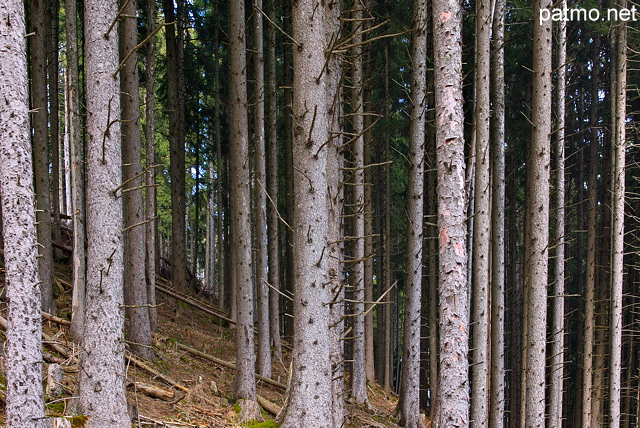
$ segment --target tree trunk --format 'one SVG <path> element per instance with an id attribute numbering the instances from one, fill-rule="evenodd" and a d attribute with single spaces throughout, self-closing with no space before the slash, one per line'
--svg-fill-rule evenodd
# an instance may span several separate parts
<path id="1" fill-rule="evenodd" d="M 384 309 L 384 341 L 385 345 L 383 387 L 385 394 L 390 394 L 392 385 L 392 368 L 393 352 L 391 336 L 392 312 L 392 296 L 389 290 L 392 285 L 393 275 L 391 266 L 392 256 L 391 193 L 391 151 L 390 142 L 387 134 L 385 131 L 384 145 L 385 143 L 385 161 L 387 164 L 385 167 L 385 194 L 384 257 L 384 273 L 385 271 L 384 283 L 386 295 Z M 385 62 L 384 105 L 384 115 L 386 123 L 390 122 L 389 106 L 390 102 L 389 87 L 389 44 L 385 42 L 384 51 Z"/>
<path id="2" fill-rule="evenodd" d="M 9 0 L 0 6 L 0 64 L 0 97 L 4 102 L 0 114 L 0 185 L 6 288 L 8 303 L 8 324 L 4 354 L 6 359 L 6 427 L 44 427 L 44 400 L 42 387 L 41 348 L 41 307 L 37 258 L 36 217 L 33 208 L 35 204 L 29 118 L 27 58 L 26 60 L 25 18 L 24 3 L 19 0 Z"/>
<path id="3" fill-rule="evenodd" d="M 255 364 L 253 321 L 253 297 L 250 210 L 250 197 L 248 119 L 246 69 L 246 52 L 244 6 L 244 0 L 231 3 L 231 15 L 230 52 L 231 56 L 230 137 L 231 220 L 232 236 L 231 244 L 235 262 L 231 268 L 235 270 L 236 310 L 237 369 L 234 384 L 234 396 L 236 400 L 243 399 L 256 401 L 256 393 L 254 376 Z"/>
<path id="4" fill-rule="evenodd" d="M 267 43 L 266 63 L 267 69 L 265 92 L 265 98 L 267 111 L 266 116 L 266 140 L 267 150 L 266 169 L 267 179 L 266 188 L 271 202 L 267 204 L 268 228 L 268 282 L 274 288 L 269 290 L 269 308 L 270 344 L 278 358 L 282 358 L 282 347 L 280 335 L 280 307 L 279 302 L 280 296 L 278 292 L 281 283 L 280 272 L 279 220 L 278 207 L 279 196 L 278 179 L 278 168 L 277 103 L 276 47 L 276 30 L 274 25 L 269 24 L 266 31 Z M 267 9 L 267 15 L 271 21 L 275 23 L 275 2 L 268 2 Z"/>
<path id="5" fill-rule="evenodd" d="M 254 132 L 255 162 L 254 185 L 255 199 L 254 218 L 256 253 L 256 277 L 258 322 L 257 373 L 267 377 L 271 377 L 271 368 L 269 306 L 268 266 L 267 251 L 267 215 L 266 211 L 267 201 L 267 188 L 265 132 L 265 93 L 263 31 L 262 0 L 254 0 L 254 52 L 253 56 L 254 64 Z"/>
<path id="6" fill-rule="evenodd" d="M 551 21 L 534 26 L 532 119 L 533 123 L 531 141 L 528 151 L 525 214 L 525 308 L 526 366 L 525 389 L 526 417 L 525 424 L 527 428 L 539 427 L 545 425 L 545 388 L 547 302 L 549 195 L 551 110 L 551 87 L 552 69 L 551 65 L 552 31 Z M 541 9 L 551 7 L 550 0 L 535 0 L 534 5 L 534 16 L 539 16 Z"/>
<path id="7" fill-rule="evenodd" d="M 354 303 L 351 305 L 353 313 L 352 322 L 352 335 L 353 356 L 351 380 L 352 394 L 355 404 L 368 404 L 366 384 L 365 357 L 365 329 L 364 314 L 365 306 L 364 261 L 365 257 L 364 228 L 364 138 L 363 78 L 362 24 L 363 14 L 363 3 L 355 1 L 353 8 L 352 16 L 355 35 L 353 41 L 355 47 L 351 50 L 353 58 L 352 71 L 351 109 L 353 117 L 353 153 L 352 172 L 353 176 L 352 189 L 352 241 L 352 256 L 353 260 L 351 284 Z"/>
<path id="8" fill-rule="evenodd" d="M 565 228 L 565 113 L 566 71 L 566 21 L 558 21 L 558 35 L 557 60 L 558 66 L 556 86 L 557 90 L 556 109 L 557 120 L 555 140 L 556 170 L 556 213 L 556 225 L 554 240 L 556 247 L 555 260 L 553 298 L 552 302 L 553 312 L 551 338 L 551 357 L 549 399 L 549 426 L 562 427 L 564 362 L 564 352 L 565 342 L 564 338 L 565 298 L 565 246 L 564 242 Z M 566 7 L 566 0 L 562 2 Z"/>
<path id="9" fill-rule="evenodd" d="M 78 375 L 80 412 L 90 418 L 87 427 L 130 427 L 125 393 L 123 280 L 122 203 L 119 192 L 115 191 L 122 182 L 122 160 L 120 120 L 120 85 L 116 70 L 118 66 L 118 34 L 114 29 L 108 30 L 118 11 L 116 2 L 85 2 L 86 59 L 88 156 L 87 165 L 87 282 L 84 333 L 80 357 L 81 370 Z"/>
<path id="10" fill-rule="evenodd" d="M 476 4 L 476 56 L 475 79 L 476 96 L 475 105 L 475 176 L 474 195 L 475 209 L 473 213 L 474 231 L 472 288 L 473 296 L 473 342 L 471 407 L 470 420 L 473 426 L 478 428 L 487 426 L 488 418 L 488 371 L 489 357 L 488 340 L 489 328 L 490 240 L 490 169 L 491 162 L 489 141 L 490 137 L 490 53 L 491 7 L 489 0 L 479 0 Z"/>
<path id="11" fill-rule="evenodd" d="M 174 24 L 165 27 L 167 72 L 167 96 L 169 123 L 171 197 L 171 277 L 174 287 L 180 291 L 186 291 L 187 285 L 185 205 L 185 154 L 184 131 L 184 113 L 181 108 L 180 98 L 182 91 L 179 77 L 182 72 L 182 64 L 179 57 L 179 44 L 175 33 L 181 30 L 177 24 L 173 1 L 163 0 L 165 22 Z"/>
<path id="12" fill-rule="evenodd" d="M 620 21 L 616 29 L 616 72 L 615 112 L 614 141 L 612 154 L 613 178 L 611 212 L 611 295 L 610 358 L 609 409 L 609 427 L 616 428 L 620 425 L 621 369 L 622 333 L 622 299 L 624 266 L 623 262 L 624 256 L 625 175 L 626 127 L 627 46 L 627 30 L 625 22 Z M 622 9 L 627 7 L 627 0 L 618 0 L 618 7 Z"/>
<path id="13" fill-rule="evenodd" d="M 146 172 L 145 177 L 146 195 L 145 204 L 145 237 L 146 255 L 145 260 L 147 299 L 149 306 L 149 323 L 152 332 L 156 331 L 158 322 L 157 316 L 155 284 L 156 280 L 156 218 L 156 173 L 154 165 L 156 164 L 155 145 L 155 68 L 156 64 L 155 37 L 152 37 L 147 44 L 145 61 L 146 65 L 146 99 L 145 112 L 146 116 L 145 147 Z M 147 23 L 147 35 L 152 34 L 156 27 L 156 0 L 148 0 Z"/>
<path id="14" fill-rule="evenodd" d="M 595 323 L 594 313 L 595 309 L 596 256 L 596 241 L 597 235 L 596 226 L 598 215 L 597 208 L 598 196 L 597 187 L 598 165 L 597 161 L 598 151 L 598 134 L 597 130 L 598 110 L 599 73 L 598 62 L 594 62 L 592 81 L 593 85 L 592 98 L 590 117 L 591 126 L 590 139 L 589 170 L 587 189 L 588 189 L 586 267 L 586 278 L 584 300 L 583 355 L 582 368 L 583 373 L 582 384 L 582 427 L 590 428 L 592 424 L 593 370 L 594 355 L 593 354 Z M 599 38 L 595 38 L 594 47 L 594 58 L 600 58 Z"/>
<path id="15" fill-rule="evenodd" d="M 427 21 L 428 13 L 426 0 L 415 0 L 413 4 L 413 33 L 411 55 L 411 120 L 410 124 L 408 185 L 407 200 L 408 225 L 407 229 L 407 252 L 405 289 L 404 334 L 400 397 L 400 423 L 405 427 L 418 427 L 423 425 L 420 415 L 420 356 L 422 273 L 423 235 L 425 133 L 426 115 L 426 77 Z"/>
<path id="16" fill-rule="evenodd" d="M 467 427 L 469 423 L 468 362 L 468 307 L 466 238 L 467 238 L 466 213 L 464 142 L 463 138 L 462 81 L 461 9 L 458 1 L 450 0 L 433 2 L 436 109 L 436 140 L 438 188 L 439 272 L 440 341 L 440 386 L 437 422 L 440 426 L 453 427 Z"/>
<path id="17" fill-rule="evenodd" d="M 491 360 L 489 410 L 489 427 L 496 428 L 502 428 L 504 424 L 505 406 L 505 144 L 505 86 L 504 63 L 504 24 L 506 4 L 506 0 L 496 0 L 493 18 L 493 27 L 491 75 L 493 116 L 491 123 L 492 177 L 492 200 L 491 227 L 492 238 L 491 247 Z"/>
<path id="18" fill-rule="evenodd" d="M 49 0 L 46 15 L 46 20 L 48 25 L 46 50 L 50 116 L 49 117 L 49 132 L 51 155 L 51 198 L 52 220 L 52 237 L 54 242 L 61 243 L 61 211 L 64 206 L 63 175 L 61 171 L 63 165 L 60 147 L 59 116 L 59 11 L 59 0 Z"/>
<path id="19" fill-rule="evenodd" d="M 39 249 L 38 269 L 41 286 L 42 310 L 55 315 L 56 309 L 52 291 L 53 271 L 52 230 L 49 165 L 48 128 L 47 75 L 46 68 L 46 37 L 48 33 L 45 17 L 48 8 L 46 0 L 30 0 L 30 23 L 31 30 L 34 34 L 30 37 L 31 79 L 32 118 L 33 136 L 33 162 L 37 212 L 36 210 Z"/>
<path id="20" fill-rule="evenodd" d="M 334 85 L 328 81 L 336 78 L 323 71 L 325 62 L 325 51 L 335 24 L 331 10 L 336 4 L 320 4 L 310 0 L 300 0 L 292 5 L 293 39 L 297 41 L 294 47 L 293 114 L 294 129 L 293 160 L 296 170 L 293 174 L 296 206 L 293 225 L 294 231 L 294 268 L 295 274 L 294 309 L 295 317 L 293 361 L 291 387 L 282 427 L 319 426 L 332 426 L 332 411 L 331 388 L 332 382 L 330 320 L 330 303 L 332 299 L 329 285 L 328 258 L 329 232 L 327 218 L 328 209 L 327 154 L 326 144 L 330 139 L 328 98 L 333 100 L 329 91 Z"/>
<path id="21" fill-rule="evenodd" d="M 73 231 L 73 290 L 72 294 L 71 335 L 75 340 L 81 340 L 84 329 L 85 290 L 86 286 L 85 207 L 85 162 L 84 143 L 81 136 L 80 106 L 79 97 L 78 47 L 77 12 L 76 0 L 65 0 L 65 9 L 67 17 L 65 21 L 66 29 L 66 56 L 67 62 L 66 85 L 66 110 L 67 128 L 72 166 L 71 171 L 72 183 L 71 187 Z"/>
<path id="22" fill-rule="evenodd" d="M 139 88 L 137 52 L 133 51 L 137 44 L 137 19 L 126 17 L 121 22 L 121 59 L 129 56 L 121 71 L 122 140 L 122 173 L 124 184 L 122 197 L 124 229 L 123 235 L 124 249 L 124 290 L 126 313 L 129 320 L 127 340 L 131 350 L 136 356 L 152 361 L 154 357 L 151 345 L 151 332 L 149 316 L 145 270 L 145 228 L 142 224 L 145 220 L 142 190 L 143 178 L 141 163 L 142 142 L 141 141 Z M 132 17 L 137 15 L 135 3 L 128 0 L 122 0 L 122 14 Z"/>

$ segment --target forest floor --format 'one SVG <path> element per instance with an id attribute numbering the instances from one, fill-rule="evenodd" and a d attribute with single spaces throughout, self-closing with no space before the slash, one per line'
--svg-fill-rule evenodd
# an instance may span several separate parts
<path id="1" fill-rule="evenodd" d="M 236 423 L 238 415 L 232 399 L 234 370 L 227 365 L 234 362 L 236 349 L 234 329 L 228 327 L 216 317 L 183 301 L 158 292 L 158 328 L 154 338 L 155 361 L 137 364 L 135 359 L 127 359 L 127 396 L 134 418 L 132 427 L 277 427 L 275 415 L 265 410 L 262 413 L 264 420 L 242 425 Z M 56 291 L 59 320 L 43 319 L 43 331 L 59 345 L 44 344 L 45 362 L 57 361 L 63 368 L 63 395 L 46 398 L 48 415 L 66 415 L 70 413 L 68 406 L 72 400 L 78 368 L 75 359 L 77 355 L 69 336 L 66 320 L 70 320 L 70 303 L 71 295 L 69 269 L 67 265 L 56 265 Z M 387 396 L 377 384 L 369 387 L 370 409 L 347 404 L 351 416 L 345 427 L 397 427 L 393 413 L 397 403 L 397 396 Z M 274 359 L 272 380 L 277 381 L 275 386 L 258 379 L 257 393 L 276 409 L 283 405 L 291 355 L 290 349 L 285 343 L 282 360 Z M 0 392 L 0 404 L 4 407 L 4 364 L 2 364 Z M 0 284 L 4 298 L 3 270 L 0 265 Z M 204 307 L 210 309 L 205 300 L 190 296 Z M 4 300 L 0 314 L 6 318 L 6 306 Z M 0 426 L 4 426 L 4 408 L 0 416 Z M 192 349 L 210 356 L 195 356 Z M 165 396 L 155 399 L 150 395 Z M 4 341 L 4 330 L 0 334 Z"/>

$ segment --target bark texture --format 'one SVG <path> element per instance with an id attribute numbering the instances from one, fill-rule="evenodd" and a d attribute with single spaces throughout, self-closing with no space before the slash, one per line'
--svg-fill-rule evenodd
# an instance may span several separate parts
<path id="1" fill-rule="evenodd" d="M 10 0 L 0 4 L 0 98 L 2 105 L 0 113 L 0 187 L 6 285 L 8 304 L 8 322 L 5 347 L 6 369 L 6 423 L 9 428 L 27 427 L 44 428 L 44 399 L 42 390 L 40 291 L 38 274 L 35 200 L 29 115 L 24 3 L 19 0 Z"/>
<path id="2" fill-rule="evenodd" d="M 548 251 L 549 237 L 549 202 L 551 107 L 552 69 L 551 65 L 552 53 L 552 29 L 551 22 L 544 22 L 540 25 L 534 25 L 533 80 L 532 111 L 532 135 L 528 153 L 526 177 L 527 199 L 525 205 L 525 262 L 524 271 L 525 277 L 525 341 L 526 362 L 522 365 L 527 368 L 525 379 L 525 427 L 530 428 L 539 427 L 545 425 L 545 391 L 547 299 Z M 542 9 L 551 7 L 551 2 L 547 0 L 535 0 L 534 5 L 534 16 L 539 16 Z"/>
<path id="3" fill-rule="evenodd" d="M 422 268 L 423 241 L 424 175 L 426 108 L 426 85 L 427 17 L 427 2 L 423 0 L 415 0 L 413 4 L 413 32 L 411 58 L 411 121 L 410 125 L 408 187 L 407 204 L 408 221 L 407 232 L 407 258 L 406 265 L 403 358 L 401 377 L 400 404 L 400 422 L 404 427 L 417 428 L 423 425 L 420 415 L 420 367 Z"/>
<path id="4" fill-rule="evenodd" d="M 282 427 L 319 426 L 332 426 L 332 409 L 331 390 L 332 378 L 330 324 L 330 313 L 331 291 L 328 268 L 329 251 L 328 246 L 327 154 L 326 143 L 330 138 L 328 122 L 328 75 L 323 72 L 325 61 L 325 49 L 329 46 L 328 17 L 333 16 L 331 10 L 339 5 L 335 3 L 320 3 L 310 0 L 300 0 L 292 5 L 293 39 L 297 42 L 293 47 L 294 78 L 293 83 L 293 164 L 295 168 L 293 175 L 296 206 L 294 214 L 294 269 L 295 273 L 293 359 L 291 387 Z"/>
<path id="5" fill-rule="evenodd" d="M 469 423 L 468 352 L 469 327 L 468 316 L 467 254 L 466 247 L 467 231 L 466 220 L 465 169 L 463 129 L 461 12 L 459 2 L 451 0 L 433 2 L 436 106 L 436 135 L 439 253 L 440 361 L 440 399 L 438 408 L 437 423 L 444 427 L 467 427 Z"/>
<path id="6" fill-rule="evenodd" d="M 79 385 L 79 397 L 80 413 L 90 417 L 87 427 L 130 427 L 125 391 L 123 281 L 122 201 L 118 189 L 122 182 L 121 130 L 118 121 L 120 117 L 120 83 L 116 71 L 119 63 L 118 50 L 118 33 L 114 30 L 109 31 L 109 26 L 119 10 L 116 0 L 98 1 L 85 2 L 85 27 L 87 82 L 87 128 L 88 140 L 87 173 L 87 282 L 83 345 L 80 356 Z"/>
<path id="7" fill-rule="evenodd" d="M 254 376 L 255 364 L 253 321 L 254 289 L 252 281 L 252 267 L 250 213 L 250 189 L 247 92 L 245 50 L 246 52 L 244 1 L 240 0 L 231 4 L 231 31 L 230 35 L 231 71 L 230 105 L 231 109 L 230 163 L 231 167 L 231 207 L 232 249 L 235 261 L 231 268 L 235 270 L 236 306 L 236 331 L 237 349 L 234 398 L 256 401 L 256 393 Z"/>

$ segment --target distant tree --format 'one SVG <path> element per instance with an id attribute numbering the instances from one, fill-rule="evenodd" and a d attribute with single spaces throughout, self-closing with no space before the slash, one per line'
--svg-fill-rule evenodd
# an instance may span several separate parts
<path id="1" fill-rule="evenodd" d="M 33 138 L 33 160 L 37 210 L 38 248 L 39 252 L 38 267 L 41 284 L 42 302 L 42 310 L 54 314 L 56 310 L 52 292 L 53 272 L 53 260 L 50 176 L 49 166 L 48 109 L 47 84 L 46 38 L 49 31 L 45 18 L 47 12 L 48 4 L 46 0 L 30 0 L 29 4 L 30 16 L 30 31 L 34 34 L 29 39 L 31 89 Z"/>
<path id="2" fill-rule="evenodd" d="M 435 61 L 434 65 L 436 104 L 436 134 L 439 253 L 440 360 L 438 414 L 436 418 L 438 426 L 457 427 L 469 426 L 468 359 L 468 345 L 469 333 L 467 287 L 467 256 L 466 248 L 467 232 L 466 221 L 465 170 L 463 128 L 464 120 L 462 106 L 462 63 L 461 26 L 462 20 L 460 3 L 454 0 L 433 2 L 434 48 Z"/>
<path id="3" fill-rule="evenodd" d="M 37 260 L 38 256 L 31 142 L 30 135 L 24 3 L 20 0 L 11 0 L 0 4 L 0 97 L 3 101 L 3 107 L 0 112 L 0 190 L 2 227 L 8 316 L 5 348 L 4 353 L 6 360 L 6 423 L 9 428 L 28 427 L 45 428 L 42 380 L 41 307 Z"/>
<path id="4" fill-rule="evenodd" d="M 124 17 L 121 22 L 120 34 L 121 58 L 124 62 L 120 73 L 122 117 L 122 168 L 124 184 L 123 193 L 123 206 L 124 230 L 123 234 L 124 250 L 124 291 L 126 310 L 129 319 L 127 340 L 132 353 L 151 361 L 154 357 L 151 345 L 151 328 L 149 318 L 145 264 L 145 216 L 142 190 L 143 178 L 141 159 L 142 145 L 140 123 L 140 109 L 138 68 L 137 39 L 137 20 L 132 18 L 137 12 L 135 2 L 123 0 L 121 6 Z"/>
<path id="5" fill-rule="evenodd" d="M 85 26 L 87 93 L 86 97 L 88 146 L 87 151 L 87 283 L 83 341 L 80 356 L 80 369 L 78 375 L 80 412 L 89 417 L 87 427 L 130 427 L 125 393 L 123 281 L 122 201 L 121 197 L 122 173 L 122 157 L 120 121 L 120 84 L 117 70 L 119 62 L 117 30 L 108 28 L 118 14 L 117 2 L 90 1 L 85 3 Z"/>

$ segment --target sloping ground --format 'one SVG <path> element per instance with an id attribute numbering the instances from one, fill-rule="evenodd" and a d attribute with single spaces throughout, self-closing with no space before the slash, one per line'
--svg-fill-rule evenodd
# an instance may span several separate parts
<path id="1" fill-rule="evenodd" d="M 133 427 L 236 427 L 237 414 L 231 398 L 234 371 L 227 366 L 235 360 L 235 346 L 234 331 L 213 315 L 175 298 L 158 292 L 159 327 L 154 342 L 154 348 L 157 358 L 154 362 L 136 365 L 136 359 L 128 359 L 126 369 L 130 410 L 134 414 Z M 57 362 L 63 369 L 63 393 L 59 396 L 46 398 L 48 411 L 51 415 L 66 415 L 70 414 L 77 370 L 77 352 L 69 338 L 66 320 L 70 319 L 70 281 L 67 265 L 57 265 L 56 289 L 59 319 L 44 319 L 43 329 L 53 343 L 44 344 L 45 362 L 50 363 Z M 392 416 L 397 400 L 386 396 L 377 386 L 369 390 L 372 409 L 352 408 L 352 419 L 347 427 L 397 427 Z M 285 347 L 283 361 L 274 361 L 273 374 L 274 385 L 261 380 L 257 380 L 258 394 L 273 405 L 282 407 L 285 397 L 285 390 L 281 384 L 287 384 L 290 353 Z M 263 411 L 264 423 L 248 426 L 275 427 L 274 415 Z M 204 358 L 195 355 L 187 349 L 199 351 L 211 357 Z M 0 389 L 4 389 L 4 364 L 2 372 Z M 0 286 L 5 287 L 0 268 Z M 3 415 L 0 414 L 0 426 L 4 426 Z M 0 314 L 7 317 L 4 306 Z M 0 390 L 0 399 L 5 395 Z M 206 308 L 206 302 L 199 301 Z M 222 365 L 213 361 L 221 360 Z M 4 339 L 3 330 L 0 335 Z"/>

